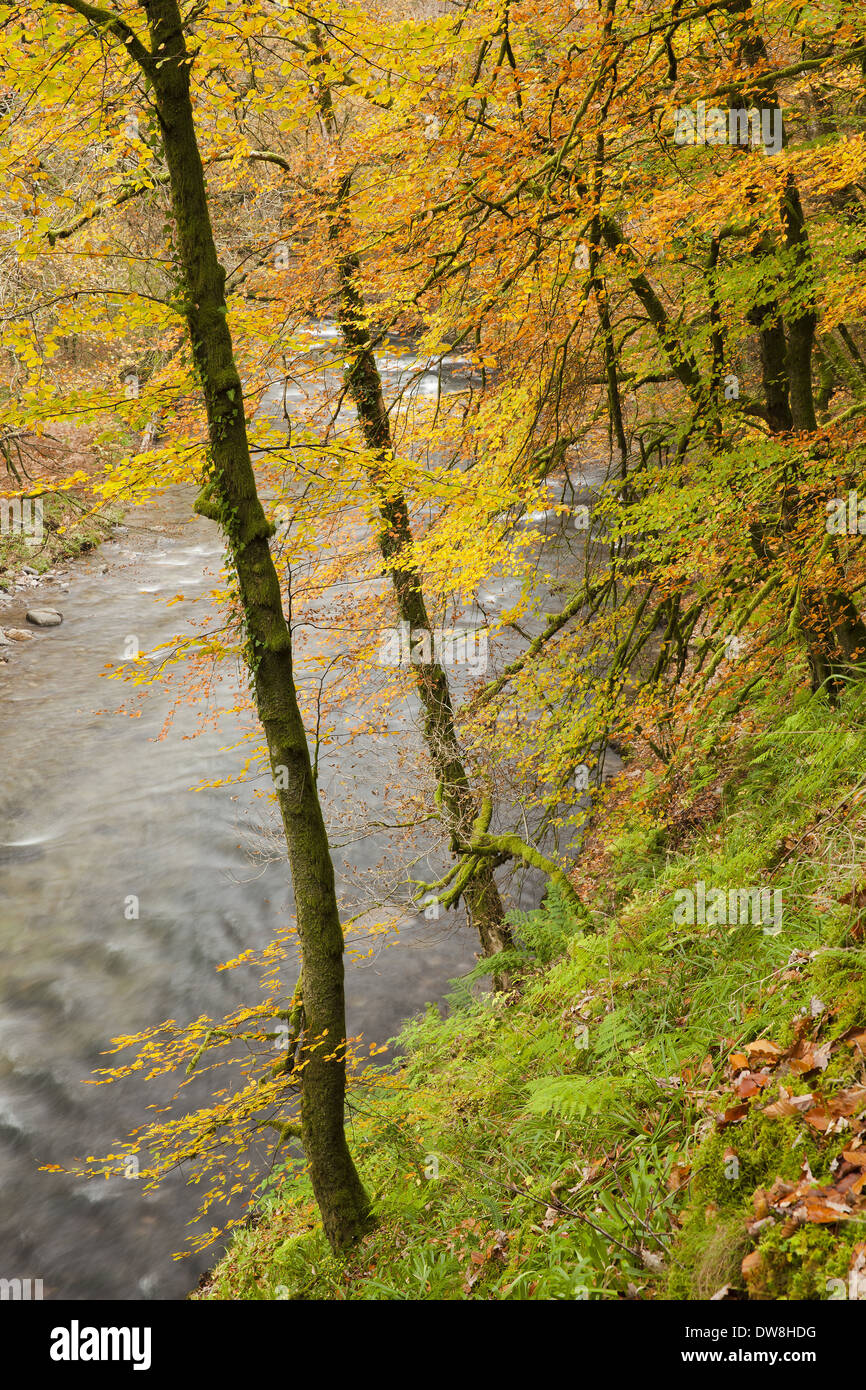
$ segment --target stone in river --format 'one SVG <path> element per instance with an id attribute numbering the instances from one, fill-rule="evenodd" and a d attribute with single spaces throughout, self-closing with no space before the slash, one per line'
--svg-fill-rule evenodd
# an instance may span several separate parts
<path id="1" fill-rule="evenodd" d="M 33 639 L 33 633 L 20 629 L 10 628 L 5 630 L 6 637 L 14 641 L 24 641 Z"/>
<path id="2" fill-rule="evenodd" d="M 50 627 L 60 625 L 63 620 L 61 614 L 55 610 L 47 608 L 36 608 L 28 611 L 26 615 L 27 621 L 39 627 Z"/>

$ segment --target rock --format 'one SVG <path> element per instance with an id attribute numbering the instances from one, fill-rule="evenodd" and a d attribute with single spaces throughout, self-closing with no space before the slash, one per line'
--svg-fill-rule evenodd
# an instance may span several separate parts
<path id="1" fill-rule="evenodd" d="M 51 627 L 60 625 L 63 620 L 62 615 L 55 610 L 48 608 L 36 608 L 28 611 L 26 617 L 27 621 L 38 627 Z"/>
<path id="2" fill-rule="evenodd" d="M 0 645 L 10 645 L 10 640 L 5 634 L 1 628 L 0 630 Z"/>
<path id="3" fill-rule="evenodd" d="M 11 628 L 5 630 L 5 636 L 13 641 L 25 641 L 33 639 L 33 634 L 28 631 L 20 629 Z"/>
<path id="4" fill-rule="evenodd" d="M 28 565 L 22 565 L 22 573 L 26 575 L 33 576 L 38 576 L 38 570 Z"/>

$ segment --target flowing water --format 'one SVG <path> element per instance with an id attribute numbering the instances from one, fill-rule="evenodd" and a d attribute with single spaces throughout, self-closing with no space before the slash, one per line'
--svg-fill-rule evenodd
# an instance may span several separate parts
<path id="1" fill-rule="evenodd" d="M 256 997 L 255 977 L 245 970 L 216 972 L 219 962 L 267 943 L 292 911 L 285 863 L 251 858 L 250 846 L 268 845 L 269 812 L 258 782 L 194 790 L 199 783 L 239 773 L 247 749 L 235 746 L 249 727 L 247 716 L 236 712 L 237 674 L 224 669 L 202 708 L 181 704 L 165 739 L 159 736 L 172 701 L 170 691 L 158 689 L 139 702 L 123 683 L 104 679 L 104 666 L 124 659 L 131 639 L 146 653 L 204 614 L 192 597 L 206 594 L 219 575 L 223 552 L 214 523 L 192 515 L 190 493 L 177 488 L 130 514 L 112 540 L 30 594 L 12 594 L 0 609 L 0 626 L 23 627 L 26 607 L 38 602 L 61 610 L 64 623 L 16 646 L 8 664 L 0 666 L 2 786 L 0 812 L 0 1277 L 43 1279 L 45 1298 L 182 1298 L 214 1257 L 213 1252 L 176 1263 L 198 1196 L 179 1173 L 150 1195 L 134 1179 L 84 1180 L 39 1172 L 39 1165 L 103 1154 L 143 1121 L 154 1094 L 137 1079 L 108 1086 L 85 1084 L 113 1038 L 161 1021 L 220 1015 Z M 475 962 L 475 940 L 468 930 L 403 912 L 400 936 L 371 960 L 348 964 L 349 1031 L 381 1042 Z M 346 757 L 338 742 L 319 770 L 326 807 L 349 797 L 380 813 L 384 771 L 375 744 L 369 739 Z M 359 875 L 388 855 L 388 835 L 384 832 L 335 851 L 339 884 L 350 907 Z M 391 714 L 391 727 L 407 745 L 418 745 L 411 708 Z M 538 898 L 539 881 L 531 875 L 511 890 L 526 905 Z M 491 607 L 509 599 L 508 585 L 488 584 Z M 400 355 L 388 364 L 392 375 L 411 364 Z M 171 608 L 160 602 L 179 591 L 186 603 Z"/>

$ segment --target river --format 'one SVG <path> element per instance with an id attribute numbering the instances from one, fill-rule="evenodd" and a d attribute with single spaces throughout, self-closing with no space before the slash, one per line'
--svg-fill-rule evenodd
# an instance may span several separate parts
<path id="1" fill-rule="evenodd" d="M 154 1094 L 136 1080 L 105 1086 L 85 1084 L 113 1038 L 161 1021 L 220 1015 L 256 997 L 255 975 L 243 970 L 217 973 L 218 963 L 269 941 L 292 908 L 284 863 L 251 860 L 250 848 L 269 841 L 267 805 L 251 783 L 194 790 L 199 783 L 239 773 L 246 751 L 236 746 L 247 726 L 237 711 L 237 674 L 226 668 L 210 692 L 205 709 L 182 703 L 166 738 L 159 739 L 172 695 L 157 688 L 139 703 L 121 683 L 104 679 L 103 668 L 122 659 L 130 636 L 147 652 L 204 615 L 193 597 L 206 592 L 219 575 L 223 550 L 214 524 L 192 514 L 190 493 L 173 489 L 129 514 L 112 539 L 33 591 L 3 599 L 0 626 L 21 627 L 34 601 L 61 610 L 64 623 L 18 645 L 0 673 L 2 776 L 0 827 L 0 1277 L 42 1279 L 46 1298 L 170 1299 L 183 1297 L 215 1257 L 213 1251 L 178 1262 L 170 1257 L 183 1246 L 198 1194 L 178 1173 L 150 1195 L 134 1179 L 86 1180 L 38 1172 L 39 1166 L 102 1154 L 143 1121 Z M 348 1030 L 380 1043 L 475 962 L 476 939 L 465 928 L 403 912 L 400 936 L 371 960 L 347 963 Z M 338 743 L 320 765 L 325 804 L 347 795 L 381 812 L 382 771 L 374 745 L 360 746 L 348 766 Z M 340 889 L 351 908 L 359 876 L 388 853 L 384 831 L 334 853 Z M 511 898 L 527 906 L 539 899 L 538 875 L 512 883 Z M 401 739 L 417 744 L 412 708 L 391 714 Z M 487 588 L 493 608 L 509 596 L 493 575 Z M 392 358 L 390 384 L 412 361 Z M 169 608 L 158 599 L 183 592 L 186 603 Z M 132 897 L 138 900 L 138 918 L 125 916 Z M 494 664 L 508 656 L 507 644 L 493 654 Z"/>

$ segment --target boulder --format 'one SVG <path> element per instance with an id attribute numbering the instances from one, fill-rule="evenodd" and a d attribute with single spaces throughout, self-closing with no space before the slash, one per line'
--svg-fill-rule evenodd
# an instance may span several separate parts
<path id="1" fill-rule="evenodd" d="M 55 610 L 48 608 L 36 608 L 28 611 L 26 615 L 27 621 L 38 627 L 51 627 L 60 625 L 63 619 L 61 614 Z"/>

